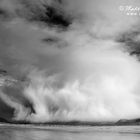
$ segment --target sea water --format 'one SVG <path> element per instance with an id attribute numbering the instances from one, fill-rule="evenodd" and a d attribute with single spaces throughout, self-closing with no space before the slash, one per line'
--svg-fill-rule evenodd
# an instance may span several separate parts
<path id="1" fill-rule="evenodd" d="M 23 125 L 14 125 L 0 124 L 0 140 L 140 140 L 140 126 L 96 126 L 92 127 L 84 126 L 60 126 L 43 126 Z"/>

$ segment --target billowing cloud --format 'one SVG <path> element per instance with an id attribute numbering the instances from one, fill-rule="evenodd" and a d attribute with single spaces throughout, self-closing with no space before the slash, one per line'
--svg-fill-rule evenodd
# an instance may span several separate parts
<path id="1" fill-rule="evenodd" d="M 139 85 L 140 79 L 139 74 L 140 68 L 140 64 L 137 57 L 131 54 L 136 54 L 138 49 L 134 53 L 133 45 L 139 42 L 139 16 L 127 16 L 125 11 L 120 11 L 119 7 L 129 5 L 136 6 L 140 6 L 140 2 L 133 0 L 123 0 L 119 1 L 105 0 L 104 1 L 98 0 L 70 0 L 72 1 L 64 0 L 60 1 L 54 0 L 23 0 L 1 0 L 0 25 L 0 65 L 3 69 L 7 69 L 8 73 L 15 79 L 17 79 L 17 83 L 9 87 L 4 85 L 2 87 L 0 98 L 9 106 L 15 109 L 14 119 L 34 121 L 40 122 L 57 120 L 60 121 L 64 120 L 66 121 L 73 120 L 92 121 L 117 120 L 123 118 L 134 118 L 140 116 L 140 104 Z M 137 44 L 135 48 L 139 48 Z"/>

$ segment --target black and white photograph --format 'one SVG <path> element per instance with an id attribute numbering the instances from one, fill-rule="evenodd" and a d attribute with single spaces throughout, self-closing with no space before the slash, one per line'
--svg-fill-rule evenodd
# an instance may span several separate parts
<path id="1" fill-rule="evenodd" d="M 140 0 L 0 0 L 0 140 L 140 140 Z"/>

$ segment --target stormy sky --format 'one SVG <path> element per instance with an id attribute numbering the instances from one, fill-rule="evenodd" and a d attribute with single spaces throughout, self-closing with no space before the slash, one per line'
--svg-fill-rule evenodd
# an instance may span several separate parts
<path id="1" fill-rule="evenodd" d="M 139 46 L 140 42 L 140 2 L 136 0 L 52 0 L 0 0 L 0 65 L 1 73 L 0 77 L 1 81 L 0 92 L 0 117 L 8 119 L 19 120 L 24 120 L 38 122 L 52 121 L 56 120 L 61 121 L 77 120 L 88 121 L 112 121 L 124 118 L 136 118 L 140 117 L 140 90 L 139 86 L 140 82 L 140 65 L 139 58 L 140 50 Z M 128 13 L 137 13 L 137 15 L 128 15 Z M 9 79 L 9 84 L 6 80 Z"/>

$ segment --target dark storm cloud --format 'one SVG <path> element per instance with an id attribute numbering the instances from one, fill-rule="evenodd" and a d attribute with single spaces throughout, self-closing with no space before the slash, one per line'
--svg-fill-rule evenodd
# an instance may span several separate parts
<path id="1" fill-rule="evenodd" d="M 126 50 L 130 52 L 130 54 L 135 55 L 139 57 L 140 53 L 140 30 L 138 26 L 136 29 L 137 30 L 131 30 L 128 32 L 126 32 L 121 35 L 119 35 L 119 38 L 118 36 L 117 41 L 122 43 L 126 45 L 126 47 L 127 45 Z"/>
<path id="2" fill-rule="evenodd" d="M 1 19 L 2 17 L 6 17 L 7 13 L 2 9 L 0 9 L 0 15 Z"/>
<path id="3" fill-rule="evenodd" d="M 14 0 L 9 0 L 3 1 L 4 0 L 0 1 L 1 4 L 0 9 L 0 15 L 1 15 L 5 18 L 10 17 L 8 18 L 13 17 L 13 18 L 17 17 L 22 18 L 30 22 L 37 22 L 48 25 L 49 26 L 54 27 L 52 26 L 58 27 L 56 26 L 63 28 L 67 28 L 71 23 L 72 22 L 70 16 L 66 15 L 65 12 L 59 5 L 60 5 L 61 2 L 54 1 L 50 2 L 46 0 L 44 1 L 38 0 L 40 1 L 34 0 L 36 1 L 30 0 L 32 1 L 26 0 L 18 0 L 20 1 Z M 58 7 L 59 6 L 59 9 Z"/>
<path id="4" fill-rule="evenodd" d="M 14 119 L 15 116 L 16 118 L 16 114 L 19 114 L 23 112 L 20 112 L 20 106 L 23 107 L 25 107 L 27 111 L 25 115 L 24 113 L 24 117 L 19 115 L 19 119 L 23 117 L 25 119 L 27 116 L 33 114 L 31 113 L 35 113 L 35 111 L 33 107 L 33 104 L 26 98 L 22 92 L 23 92 L 23 89 L 28 83 L 27 79 L 26 81 L 13 79 L 12 77 L 8 75 L 7 71 L 1 69 L 0 72 L 0 104 L 1 104 L 0 111 L 1 117 L 3 117 L 8 120 Z M 15 105 L 19 105 L 16 110 L 15 109 Z"/>
<path id="5" fill-rule="evenodd" d="M 0 97 L 0 118 L 4 118 L 8 120 L 12 119 L 12 118 L 14 115 L 14 110 L 16 109 L 9 107 L 3 100 L 2 101 Z"/>
<path id="6" fill-rule="evenodd" d="M 51 37 L 50 35 L 50 37 L 42 39 L 42 43 L 45 43 L 46 45 L 46 47 L 55 47 L 59 49 L 63 49 L 69 46 L 66 41 L 63 40 L 56 37 Z"/>

